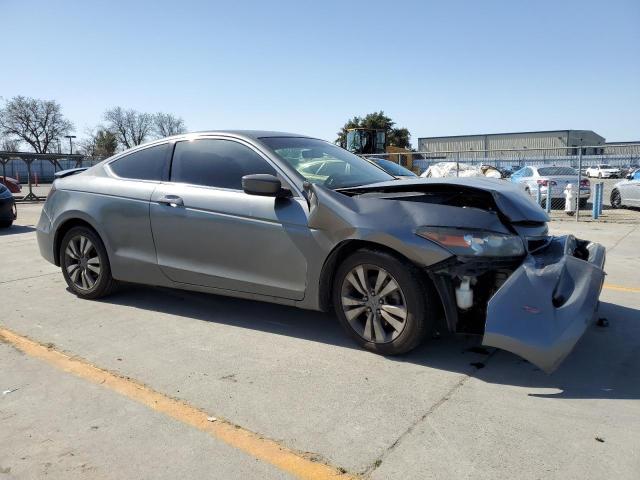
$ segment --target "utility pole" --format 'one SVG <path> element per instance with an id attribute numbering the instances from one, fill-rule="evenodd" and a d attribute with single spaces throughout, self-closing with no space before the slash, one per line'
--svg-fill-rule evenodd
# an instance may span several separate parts
<path id="1" fill-rule="evenodd" d="M 66 136 L 64 137 L 69 139 L 70 149 L 70 155 L 73 155 L 73 152 L 72 139 L 77 137 L 74 135 L 64 135 Z"/>

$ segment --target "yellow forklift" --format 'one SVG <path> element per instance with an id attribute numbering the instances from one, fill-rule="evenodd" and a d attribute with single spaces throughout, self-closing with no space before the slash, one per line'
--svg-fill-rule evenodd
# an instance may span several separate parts
<path id="1" fill-rule="evenodd" d="M 361 127 L 347 129 L 346 145 L 346 149 L 353 153 L 360 155 L 373 154 L 381 154 L 386 153 L 386 131 L 383 129 L 373 129 Z"/>
<path id="2" fill-rule="evenodd" d="M 346 146 L 347 150 L 358 155 L 379 154 L 392 154 L 385 157 L 389 160 L 399 164 L 419 174 L 419 172 L 413 168 L 413 157 L 406 149 L 393 146 L 387 146 L 386 141 L 386 131 L 383 129 L 376 129 L 360 127 L 347 129 Z"/>

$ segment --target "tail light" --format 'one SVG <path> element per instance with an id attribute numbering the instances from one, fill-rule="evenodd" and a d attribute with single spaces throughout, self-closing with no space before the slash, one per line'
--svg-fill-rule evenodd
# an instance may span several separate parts
<path id="1" fill-rule="evenodd" d="M 590 181 L 587 179 L 581 179 L 580 184 L 581 187 L 590 187 Z"/>
<path id="2" fill-rule="evenodd" d="M 551 180 L 543 179 L 541 180 L 537 180 L 537 184 L 543 186 L 547 186 L 549 185 L 554 186 L 558 184 L 556 182 Z"/>

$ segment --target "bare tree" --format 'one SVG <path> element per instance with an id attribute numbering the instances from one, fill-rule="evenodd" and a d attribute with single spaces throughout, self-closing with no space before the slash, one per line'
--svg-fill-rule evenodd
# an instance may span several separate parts
<path id="1" fill-rule="evenodd" d="M 0 151 L 15 152 L 19 150 L 20 140 L 13 138 L 9 137 L 5 137 L 0 140 Z"/>
<path id="2" fill-rule="evenodd" d="M 126 149 L 142 144 L 153 130 L 153 117 L 151 114 L 139 112 L 133 109 L 125 110 L 120 107 L 115 107 L 105 112 L 104 118 L 108 123 L 108 130 L 116 135 L 119 143 Z"/>
<path id="3" fill-rule="evenodd" d="M 60 104 L 53 100 L 44 100 L 21 96 L 17 96 L 6 102 L 0 110 L 0 132 L 7 136 L 13 137 L 25 142 L 31 146 L 36 153 L 45 153 L 56 144 L 58 139 L 73 130 L 73 124 L 63 117 Z"/>
<path id="4" fill-rule="evenodd" d="M 154 130 L 157 137 L 162 138 L 187 132 L 185 126 L 183 119 L 172 114 L 159 112 L 153 115 L 154 121 Z"/>

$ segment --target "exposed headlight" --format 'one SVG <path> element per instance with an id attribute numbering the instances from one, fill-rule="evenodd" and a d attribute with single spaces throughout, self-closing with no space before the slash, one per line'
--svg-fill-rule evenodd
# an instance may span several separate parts
<path id="1" fill-rule="evenodd" d="M 512 235 L 488 231 L 452 228 L 434 227 L 424 227 L 415 232 L 420 236 L 436 243 L 457 255 L 497 257 L 510 256 L 519 256 L 524 255 L 525 251 L 524 245 L 520 237 Z"/>

